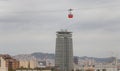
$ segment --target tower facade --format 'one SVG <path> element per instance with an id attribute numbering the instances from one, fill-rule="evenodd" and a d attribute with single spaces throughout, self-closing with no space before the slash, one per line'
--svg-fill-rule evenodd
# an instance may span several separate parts
<path id="1" fill-rule="evenodd" d="M 72 32 L 68 32 L 67 30 L 63 31 L 58 31 L 56 35 L 57 35 L 56 41 L 56 45 L 55 58 L 55 65 L 59 71 L 72 71 L 73 69 L 73 49 L 72 36 Z"/>

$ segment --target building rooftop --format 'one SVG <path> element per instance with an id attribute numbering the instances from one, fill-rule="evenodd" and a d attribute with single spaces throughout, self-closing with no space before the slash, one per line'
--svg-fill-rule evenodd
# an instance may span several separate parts
<path id="1" fill-rule="evenodd" d="M 6 60 L 17 60 L 13 58 L 9 55 L 7 54 L 6 54 L 0 54 L 0 58 L 1 57 Z"/>
<path id="2" fill-rule="evenodd" d="M 68 34 L 72 33 L 72 32 L 65 30 L 61 29 L 61 31 L 57 31 L 56 33 L 61 34 Z"/>

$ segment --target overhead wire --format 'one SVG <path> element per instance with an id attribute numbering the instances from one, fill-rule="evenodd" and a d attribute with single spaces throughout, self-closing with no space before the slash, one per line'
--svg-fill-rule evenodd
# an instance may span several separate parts
<path id="1" fill-rule="evenodd" d="M 76 8 L 64 9 L 59 10 L 61 9 L 53 9 L 49 10 L 51 9 L 47 10 L 43 9 L 44 10 L 11 10 L 13 9 L 6 11 L 0 11 L 0 13 L 4 12 L 5 13 L 29 13 L 27 12 L 32 13 L 48 13 L 61 12 L 66 12 L 70 10 L 71 9 L 73 10 L 71 11 L 77 11 L 84 10 L 88 10 L 92 9 L 90 10 L 95 9 L 108 9 L 117 8 L 113 6 L 112 7 L 110 6 L 111 7 L 105 6 L 106 7 L 101 6 L 103 7 L 95 7 L 89 8 L 91 7 L 83 8 Z M 120 8 L 120 7 L 116 7 L 119 8 Z"/>

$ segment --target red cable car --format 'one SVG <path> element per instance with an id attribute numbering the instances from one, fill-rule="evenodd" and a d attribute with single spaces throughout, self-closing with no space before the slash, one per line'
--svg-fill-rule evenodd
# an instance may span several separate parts
<path id="1" fill-rule="evenodd" d="M 73 18 L 73 15 L 71 11 L 74 9 L 69 9 L 68 12 L 69 10 L 68 18 Z"/>
<path id="2" fill-rule="evenodd" d="M 68 18 L 73 18 L 73 14 L 69 13 L 71 14 L 68 14 Z"/>

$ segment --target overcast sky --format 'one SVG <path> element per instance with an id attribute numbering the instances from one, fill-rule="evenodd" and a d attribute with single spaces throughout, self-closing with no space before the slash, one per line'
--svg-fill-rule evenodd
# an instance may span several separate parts
<path id="1" fill-rule="evenodd" d="M 12 54 L 10 55 L 23 54 L 37 52 L 43 52 L 54 53 L 55 51 L 56 31 L 58 31 L 61 29 L 68 29 L 68 30 L 73 32 L 73 42 L 74 48 L 73 46 L 74 51 L 74 55 L 80 56 L 103 57 L 118 56 L 120 57 L 119 52 L 120 54 L 120 0 L 0 0 L 0 54 Z M 67 17 L 68 11 L 66 11 L 70 8 L 74 9 L 72 12 L 74 16 L 74 18 L 72 19 L 68 19 Z"/>

